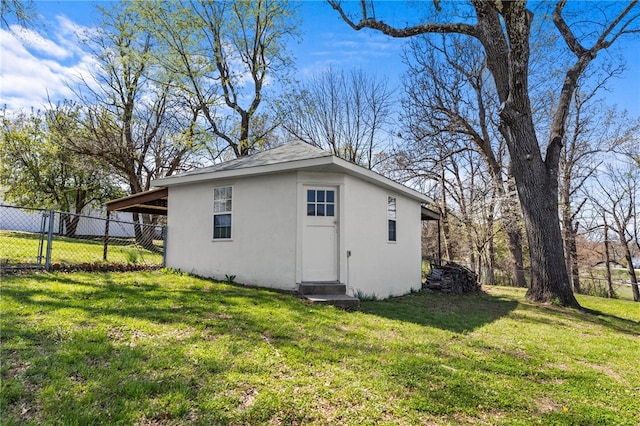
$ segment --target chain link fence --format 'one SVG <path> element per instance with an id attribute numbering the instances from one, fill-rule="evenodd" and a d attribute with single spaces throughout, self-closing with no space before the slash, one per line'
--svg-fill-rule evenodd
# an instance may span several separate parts
<path id="1" fill-rule="evenodd" d="M 6 205 L 0 205 L 0 268 L 5 269 L 52 269 L 79 268 L 98 269 L 118 266 L 141 267 L 161 266 L 164 264 L 165 226 L 157 224 L 145 224 L 129 221 L 76 214 L 43 209 L 29 208 Z"/>

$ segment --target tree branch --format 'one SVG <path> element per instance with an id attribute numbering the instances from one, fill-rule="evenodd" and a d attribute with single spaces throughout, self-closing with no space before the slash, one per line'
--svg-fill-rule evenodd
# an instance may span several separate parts
<path id="1" fill-rule="evenodd" d="M 443 24 L 432 23 L 420 24 L 403 28 L 396 28 L 385 23 L 373 17 L 368 16 L 366 8 L 366 0 L 361 0 L 361 11 L 362 15 L 360 19 L 357 23 L 347 15 L 343 8 L 341 0 L 328 0 L 329 5 L 340 14 L 341 18 L 353 29 L 358 31 L 364 28 L 374 29 L 394 38 L 406 38 L 421 34 L 432 33 L 455 33 L 464 34 L 478 38 L 478 32 L 476 27 L 472 25 L 461 23 L 441 23 Z"/>

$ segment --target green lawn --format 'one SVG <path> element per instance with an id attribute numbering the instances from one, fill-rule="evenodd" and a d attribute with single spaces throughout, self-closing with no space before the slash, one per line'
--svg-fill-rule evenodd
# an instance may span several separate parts
<path id="1" fill-rule="evenodd" d="M 77 239 L 55 236 L 52 243 L 51 260 L 52 264 L 60 264 L 75 265 L 85 263 L 96 263 L 103 262 L 103 241 L 97 240 Z M 40 238 L 38 234 L 10 231 L 0 231 L 0 263 L 9 265 L 24 264 L 37 264 L 38 250 Z M 120 264 L 133 263 L 147 265 L 162 265 L 163 257 L 161 252 L 153 252 L 137 245 L 132 241 L 114 239 L 108 248 L 107 262 Z M 46 238 L 42 255 L 46 255 Z M 160 244 L 158 251 L 162 250 Z"/>
<path id="2" fill-rule="evenodd" d="M 489 287 L 483 295 L 453 297 L 421 292 L 384 301 L 363 301 L 361 312 L 344 312 L 331 307 L 310 306 L 288 294 L 219 283 L 165 271 L 126 273 L 38 273 L 2 277 L 0 307 L 2 378 L 0 424 L 205 424 L 321 424 L 387 424 L 391 425 L 446 424 L 636 425 L 640 423 L 640 304 L 627 301 L 577 296 L 588 313 L 554 306 L 535 306 L 524 300 L 524 289 Z"/>

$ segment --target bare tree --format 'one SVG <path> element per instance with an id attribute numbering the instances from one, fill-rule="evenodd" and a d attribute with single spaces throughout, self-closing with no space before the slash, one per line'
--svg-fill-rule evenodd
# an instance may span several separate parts
<path id="1" fill-rule="evenodd" d="M 152 34 L 137 25 L 140 18 L 132 4 L 120 4 L 109 10 L 102 9 L 103 24 L 99 31 L 85 39 L 85 46 L 91 51 L 97 63 L 91 75 L 74 88 L 84 113 L 77 116 L 77 122 L 86 129 L 81 135 L 65 132 L 66 123 L 62 115 L 55 125 L 60 134 L 66 136 L 66 145 L 76 152 L 107 164 L 132 194 L 148 190 L 152 180 L 191 168 L 199 161 L 196 154 L 201 144 L 196 121 L 198 114 L 196 109 L 191 108 L 172 92 L 172 75 L 157 66 L 154 53 L 157 44 Z M 150 235 L 143 235 L 140 227 L 136 227 L 136 236 L 139 243 L 149 246 Z M 154 219 L 146 214 L 142 216 L 143 223 L 153 223 Z M 134 213 L 134 221 L 139 221 L 138 215 Z M 72 109 L 75 105 L 67 104 Z"/>
<path id="2" fill-rule="evenodd" d="M 616 233 L 624 255 L 632 289 L 634 301 L 640 302 L 640 292 L 638 286 L 638 278 L 635 272 L 632 253 L 632 247 L 636 245 L 635 237 L 638 229 L 633 229 L 635 222 L 635 214 L 640 198 L 640 167 L 631 162 L 623 162 L 618 160 L 613 164 L 607 164 L 605 172 L 598 176 L 596 189 L 591 191 L 590 201 L 594 204 L 604 218 L 606 228 L 611 228 Z"/>
<path id="3" fill-rule="evenodd" d="M 296 25 L 295 8 L 286 1 L 265 0 L 221 1 L 186 0 L 175 2 L 150 1 L 137 3 L 137 7 L 144 19 L 139 25 L 146 25 L 150 32 L 163 43 L 164 49 L 158 60 L 162 67 L 177 76 L 175 85 L 197 110 L 214 136 L 214 145 L 208 147 L 213 157 L 217 157 L 225 150 L 230 148 L 236 157 L 243 156 L 260 149 L 269 135 L 279 124 L 280 119 L 275 115 L 276 108 L 266 108 L 268 89 L 278 82 L 288 83 L 293 64 L 287 52 L 285 44 L 288 39 L 296 36 Z"/>
<path id="4" fill-rule="evenodd" d="M 596 144 L 592 134 L 594 130 L 591 126 L 595 117 L 591 115 L 587 116 L 586 106 L 588 101 L 596 92 L 586 95 L 579 91 L 575 91 L 573 101 L 572 115 L 568 128 L 566 146 L 560 158 L 560 170 L 559 177 L 560 181 L 559 200 L 561 208 L 564 249 L 568 272 L 575 292 L 580 293 L 581 291 L 576 239 L 579 228 L 577 218 L 587 198 L 585 198 L 576 205 L 575 200 L 576 195 L 595 171 L 599 164 L 594 164 L 594 156 L 600 149 Z"/>
<path id="5" fill-rule="evenodd" d="M 0 0 L 0 28 L 6 28 L 11 30 L 11 25 L 10 21 L 12 17 L 18 25 L 25 27 L 29 26 L 36 18 L 36 14 L 35 5 L 33 0 Z"/>
<path id="6" fill-rule="evenodd" d="M 81 153 L 97 158 L 110 165 L 132 194 L 148 190 L 151 180 L 178 172 L 192 167 L 197 159 L 193 157 L 200 141 L 196 137 L 196 122 L 197 112 L 186 105 L 171 91 L 173 80 L 171 74 L 161 70 L 154 61 L 154 49 L 158 48 L 153 35 L 138 26 L 139 15 L 128 4 L 119 9 L 101 10 L 104 21 L 99 32 L 86 40 L 86 44 L 96 60 L 97 66 L 89 79 L 85 79 L 74 89 L 85 114 L 78 119 L 87 127 L 83 137 L 69 137 L 68 144 Z M 65 122 L 60 122 L 61 129 Z"/>
<path id="7" fill-rule="evenodd" d="M 479 154 L 473 150 L 466 150 L 458 155 L 450 156 L 445 162 L 447 170 L 447 179 L 443 180 L 448 199 L 453 201 L 457 212 L 459 212 L 462 224 L 461 235 L 467 243 L 467 255 L 471 269 L 476 270 L 484 281 L 483 267 L 494 268 L 495 255 L 488 250 L 493 246 L 492 241 L 494 236 L 493 221 L 495 206 L 495 191 L 491 183 Z"/>
<path id="8" fill-rule="evenodd" d="M 573 96 L 566 136 L 565 147 L 561 154 L 559 180 L 560 178 L 559 196 L 564 244 L 568 271 L 575 291 L 581 292 L 576 241 L 579 229 L 578 219 L 588 197 L 582 190 L 598 169 L 607 153 L 616 147 L 622 147 L 640 128 L 640 120 L 631 120 L 626 112 L 621 112 L 616 108 L 606 108 L 596 96 L 610 78 L 619 74 L 623 70 L 619 67 L 604 69 L 605 77 L 590 80 L 598 83 L 588 88 L 586 78 L 582 78 L 579 86 Z"/>
<path id="9" fill-rule="evenodd" d="M 338 71 L 330 68 L 309 78 L 305 83 L 300 84 L 291 97 L 291 101 L 287 103 L 287 117 L 284 123 L 285 129 L 295 137 L 310 144 L 329 150 L 338 157 L 371 169 L 376 166 L 376 154 L 387 144 L 393 123 L 392 116 L 393 92 L 388 86 L 386 80 L 366 73 L 362 70 Z"/>
<path id="10" fill-rule="evenodd" d="M 401 28 L 392 27 L 376 17 L 372 3 L 362 0 L 356 19 L 346 11 L 339 0 L 329 0 L 330 4 L 354 30 L 370 28 L 393 37 L 408 37 L 429 33 L 457 33 L 477 39 L 485 50 L 487 66 L 493 78 L 499 105 L 500 132 L 508 147 L 515 181 L 517 187 L 529 243 L 532 277 L 527 296 L 531 301 L 544 302 L 555 301 L 563 305 L 579 306 L 571 287 L 565 264 L 557 201 L 559 160 L 566 130 L 566 123 L 572 97 L 580 77 L 600 52 L 608 48 L 621 36 L 637 31 L 638 17 L 637 0 L 624 3 L 614 3 L 601 7 L 602 18 L 598 24 L 590 21 L 586 27 L 579 22 L 568 22 L 565 17 L 566 0 L 557 1 L 552 13 L 553 22 L 557 32 L 574 56 L 574 61 L 563 72 L 564 77 L 545 143 L 539 142 L 530 95 L 529 81 L 531 42 L 531 26 L 535 15 L 526 7 L 526 1 L 496 1 L 472 0 L 468 11 L 474 17 L 456 22 L 429 22 Z M 433 4 L 438 11 L 443 10 L 438 0 Z"/>
<path id="11" fill-rule="evenodd" d="M 420 139 L 422 143 L 417 143 L 414 150 L 400 150 L 393 153 L 395 169 L 385 173 L 394 175 L 397 180 L 410 181 L 414 184 L 424 186 L 429 181 L 438 183 L 429 190 L 435 203 L 431 207 L 439 211 L 440 217 L 444 257 L 452 261 L 465 257 L 470 267 L 478 271 L 485 282 L 493 282 L 492 272 L 496 265 L 494 240 L 497 232 L 495 226 L 496 204 L 496 193 L 490 180 L 490 176 L 480 154 L 465 144 L 465 140 L 458 135 L 421 133 L 427 128 L 415 125 L 406 127 L 410 134 L 403 137 Z"/>
<path id="12" fill-rule="evenodd" d="M 610 140 L 614 140 L 612 151 L 623 158 L 628 163 L 631 170 L 640 169 L 640 117 L 634 120 L 628 120 L 625 114 L 617 115 L 619 121 L 623 124 L 623 132 L 616 132 Z M 640 216 L 639 203 L 635 203 L 632 207 L 633 210 L 631 227 L 633 234 L 633 242 L 640 257 Z"/>
<path id="13" fill-rule="evenodd" d="M 437 134 L 444 133 L 463 140 L 481 155 L 495 192 L 494 196 L 500 207 L 500 222 L 505 232 L 512 274 L 512 285 L 525 287 L 522 244 L 521 217 L 517 204 L 515 191 L 509 191 L 508 159 L 505 153 L 504 139 L 498 134 L 497 125 L 491 118 L 497 114 L 497 110 L 483 52 L 473 40 L 455 37 L 448 41 L 443 38 L 437 43 L 426 37 L 415 37 L 404 57 L 409 67 L 404 83 L 406 96 L 403 100 L 404 121 L 413 135 L 418 127 L 423 129 L 417 133 L 427 136 L 419 138 L 419 143 L 428 143 Z M 409 141 L 408 152 L 416 141 Z"/>

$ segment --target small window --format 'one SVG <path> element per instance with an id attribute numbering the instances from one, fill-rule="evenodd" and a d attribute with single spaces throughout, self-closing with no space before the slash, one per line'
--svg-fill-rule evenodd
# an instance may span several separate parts
<path id="1" fill-rule="evenodd" d="M 220 187 L 218 188 L 214 188 L 213 223 L 213 239 L 231 239 L 232 215 L 232 187 Z"/>
<path id="2" fill-rule="evenodd" d="M 331 217 L 335 216 L 335 190 L 315 190 L 309 189 L 307 192 L 307 216 L 322 216 Z"/>
<path id="3" fill-rule="evenodd" d="M 396 224 L 396 198 L 389 196 L 388 198 L 387 211 L 388 233 L 388 241 L 397 241 Z"/>

